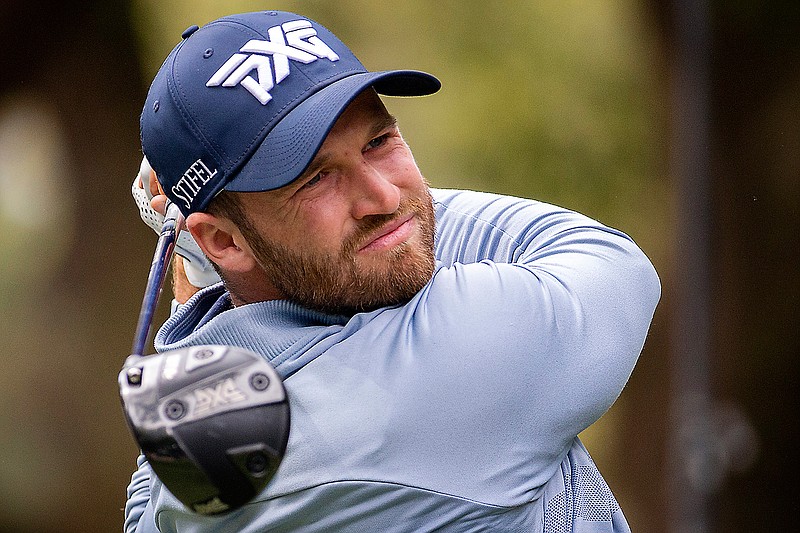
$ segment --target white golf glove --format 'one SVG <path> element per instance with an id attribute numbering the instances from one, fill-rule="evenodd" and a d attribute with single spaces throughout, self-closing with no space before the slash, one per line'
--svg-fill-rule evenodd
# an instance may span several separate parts
<path id="1" fill-rule="evenodd" d="M 221 280 L 211 264 L 188 231 L 182 229 L 175 245 L 175 253 L 182 257 L 184 269 L 188 280 L 193 286 L 200 288 L 212 285 Z M 139 209 L 142 220 L 159 235 L 163 224 L 164 216 L 153 209 L 150 205 L 151 193 L 149 187 L 150 172 L 151 168 L 146 158 L 143 158 L 139 171 L 132 184 L 132 195 Z"/>

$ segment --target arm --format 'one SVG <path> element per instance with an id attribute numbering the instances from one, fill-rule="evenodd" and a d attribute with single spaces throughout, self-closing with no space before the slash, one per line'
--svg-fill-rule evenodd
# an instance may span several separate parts
<path id="1" fill-rule="evenodd" d="M 652 264 L 632 240 L 623 233 L 577 213 L 540 202 L 482 193 L 455 191 L 436 191 L 437 223 L 437 257 L 447 268 L 437 273 L 443 293 L 439 299 L 449 303 L 441 319 L 444 323 L 457 315 L 466 351 L 472 345 L 481 346 L 493 359 L 488 363 L 498 374 L 496 387 L 519 387 L 508 398 L 531 398 L 537 412 L 530 413 L 529 428 L 539 434 L 555 436 L 566 443 L 602 415 L 622 391 L 641 351 L 660 293 L 659 281 Z"/>
<path id="2" fill-rule="evenodd" d="M 138 470 L 132 475 L 131 481 L 127 489 L 127 499 L 125 507 L 124 533 L 157 533 L 158 530 L 154 520 L 152 503 L 150 499 L 150 486 L 152 471 L 144 456 L 140 455 L 137 461 Z"/>

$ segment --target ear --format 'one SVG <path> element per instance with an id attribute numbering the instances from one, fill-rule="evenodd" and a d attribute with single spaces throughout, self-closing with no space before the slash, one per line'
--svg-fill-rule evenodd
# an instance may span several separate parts
<path id="1" fill-rule="evenodd" d="M 207 257 L 224 271 L 242 273 L 249 272 L 257 267 L 257 263 L 246 241 L 236 225 L 227 219 L 215 216 L 208 213 L 198 212 L 190 215 L 186 220 L 186 227 Z"/>

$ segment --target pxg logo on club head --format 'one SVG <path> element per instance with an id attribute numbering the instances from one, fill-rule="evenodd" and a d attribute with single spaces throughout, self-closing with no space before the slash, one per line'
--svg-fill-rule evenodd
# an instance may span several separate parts
<path id="1" fill-rule="evenodd" d="M 155 473 L 174 496 L 195 512 L 206 515 L 224 513 L 247 503 L 263 489 L 275 474 L 285 452 L 289 434 L 289 404 L 280 376 L 262 356 L 245 349 L 225 346 L 196 346 L 147 356 L 131 355 L 119 375 L 119 385 L 124 412 L 130 429 Z"/>

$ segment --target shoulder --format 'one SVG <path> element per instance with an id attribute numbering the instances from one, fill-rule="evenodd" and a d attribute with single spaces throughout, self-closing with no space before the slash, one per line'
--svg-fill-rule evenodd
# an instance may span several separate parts
<path id="1" fill-rule="evenodd" d="M 502 231 L 512 232 L 529 228 L 532 222 L 552 217 L 575 216 L 573 212 L 558 206 L 536 200 L 487 192 L 447 189 L 431 189 L 437 221 L 440 225 L 453 224 L 464 224 Z"/>
<path id="2" fill-rule="evenodd" d="M 433 198 L 434 206 L 437 210 L 444 210 L 460 212 L 468 212 L 472 210 L 492 205 L 499 204 L 527 203 L 532 204 L 539 203 L 533 200 L 520 198 L 512 196 L 488 192 L 456 189 L 447 189 L 431 188 L 431 193 Z"/>

